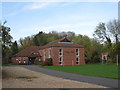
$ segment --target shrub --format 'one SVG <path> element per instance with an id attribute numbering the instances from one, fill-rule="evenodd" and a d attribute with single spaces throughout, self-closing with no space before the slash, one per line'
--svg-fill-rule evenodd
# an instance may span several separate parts
<path id="1" fill-rule="evenodd" d="M 52 66 L 53 65 L 52 58 L 48 58 L 41 64 L 44 66 Z"/>
<path id="2" fill-rule="evenodd" d="M 36 61 L 36 63 L 34 64 L 38 65 L 42 65 L 42 61 Z"/>

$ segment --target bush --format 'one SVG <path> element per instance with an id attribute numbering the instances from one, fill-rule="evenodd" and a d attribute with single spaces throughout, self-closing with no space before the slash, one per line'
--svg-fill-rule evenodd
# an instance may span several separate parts
<path id="1" fill-rule="evenodd" d="M 42 61 L 36 61 L 36 65 L 42 65 Z"/>
<path id="2" fill-rule="evenodd" d="M 53 65 L 52 58 L 48 58 L 41 64 L 44 66 L 52 66 Z"/>

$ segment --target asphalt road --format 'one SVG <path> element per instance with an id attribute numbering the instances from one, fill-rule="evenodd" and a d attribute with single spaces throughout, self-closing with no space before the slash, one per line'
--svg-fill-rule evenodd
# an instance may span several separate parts
<path id="1" fill-rule="evenodd" d="M 120 82 L 120 79 L 119 81 L 116 79 L 112 79 L 97 77 L 89 76 L 77 74 L 63 72 L 54 70 L 47 69 L 41 68 L 37 65 L 22 65 L 22 67 L 27 68 L 27 69 L 39 72 L 49 75 L 59 77 L 61 78 L 73 80 L 83 82 L 91 83 L 99 85 L 106 86 L 112 88 L 118 88 L 119 84 L 118 86 L 119 83 L 117 82 Z"/>

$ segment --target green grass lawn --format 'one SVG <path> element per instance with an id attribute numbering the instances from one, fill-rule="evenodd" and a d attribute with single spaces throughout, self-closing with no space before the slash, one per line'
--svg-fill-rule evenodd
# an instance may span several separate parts
<path id="1" fill-rule="evenodd" d="M 105 65 L 99 64 L 87 64 L 85 65 L 75 65 L 71 66 L 73 65 L 65 66 L 43 66 L 43 68 L 46 68 L 56 70 L 65 72 L 74 73 L 85 75 L 93 76 L 102 77 L 111 78 L 118 79 L 118 66 L 115 64 L 109 64 Z M 120 77 L 119 78 L 120 80 Z"/>

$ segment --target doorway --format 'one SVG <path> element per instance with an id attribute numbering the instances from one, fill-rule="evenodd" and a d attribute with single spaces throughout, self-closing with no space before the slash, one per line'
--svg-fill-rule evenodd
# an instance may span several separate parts
<path id="1" fill-rule="evenodd" d="M 36 57 L 28 57 L 28 65 L 36 64 L 35 63 L 35 61 Z"/>

